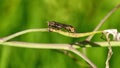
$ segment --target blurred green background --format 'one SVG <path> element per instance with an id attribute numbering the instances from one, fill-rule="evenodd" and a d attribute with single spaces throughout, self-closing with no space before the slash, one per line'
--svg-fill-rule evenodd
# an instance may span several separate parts
<path id="1" fill-rule="evenodd" d="M 60 22 L 74 26 L 77 30 L 77 32 L 89 32 L 93 30 L 97 25 L 102 18 L 114 7 L 118 4 L 120 3 L 120 0 L 0 0 L 0 37 L 4 37 L 19 31 L 32 28 L 46 28 L 47 26 L 47 21 L 51 21 L 52 20 Z M 88 64 L 82 59 L 77 56 L 73 54 L 78 60 L 77 62 L 73 59 L 66 55 L 56 50 L 37 49 L 21 48 L 14 47 L 0 46 L 0 68 L 89 68 Z M 71 38 L 60 35 L 56 33 L 52 33 L 44 32 L 45 33 L 39 32 L 37 32 L 33 33 L 29 33 L 18 37 L 11 40 L 28 42 L 41 43 L 59 43 L 57 44 L 64 43 L 70 43 L 81 40 L 83 40 L 86 38 L 78 38 L 80 39 Z M 105 62 L 107 55 L 107 48 L 99 48 L 92 47 L 94 48 L 87 48 L 86 52 L 88 52 L 86 54 L 91 60 L 94 63 L 100 68 L 104 68 L 105 66 Z M 120 19 L 120 9 L 119 9 L 110 17 L 100 29 L 101 30 L 113 28 L 120 30 L 120 25 L 119 27 Z M 120 51 L 119 47 L 113 47 L 113 51 L 114 53 L 111 60 L 110 61 L 110 68 L 120 68 Z M 100 35 L 95 35 L 92 41 L 104 41 L 100 39 Z M 82 48 L 78 50 L 82 51 Z"/>

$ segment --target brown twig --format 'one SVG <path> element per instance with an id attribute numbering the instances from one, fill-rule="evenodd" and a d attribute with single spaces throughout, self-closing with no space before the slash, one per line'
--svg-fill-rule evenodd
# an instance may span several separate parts
<path id="1" fill-rule="evenodd" d="M 93 32 L 99 30 L 99 29 L 105 22 L 116 10 L 120 8 L 120 4 L 119 4 L 111 10 L 99 23 L 97 27 L 93 30 Z M 108 49 L 109 49 L 108 54 L 108 56 L 106 62 L 106 68 L 109 68 L 109 61 L 113 53 L 112 50 L 110 42 L 109 37 L 106 36 L 107 40 L 109 44 Z M 85 40 L 90 41 L 94 35 L 92 35 L 86 38 L 88 39 Z M 84 47 L 83 51 L 85 52 L 86 50 Z"/>
<path id="2" fill-rule="evenodd" d="M 93 68 L 97 68 L 96 65 L 87 58 L 86 55 L 82 54 L 82 53 L 71 46 L 70 47 L 69 51 L 70 51 L 76 54 L 82 58 L 89 64 L 91 64 L 89 65 Z"/>
<path id="3" fill-rule="evenodd" d="M 105 22 L 116 10 L 120 8 L 120 4 L 119 4 L 111 10 L 99 23 L 95 29 L 94 28 L 93 32 L 99 30 L 99 29 Z M 85 40 L 90 41 L 94 35 L 92 35 L 90 36 Z"/>

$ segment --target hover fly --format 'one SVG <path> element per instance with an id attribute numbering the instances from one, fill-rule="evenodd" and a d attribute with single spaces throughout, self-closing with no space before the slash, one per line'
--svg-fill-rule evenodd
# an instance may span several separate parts
<path id="1" fill-rule="evenodd" d="M 57 29 L 55 30 L 60 30 L 64 29 L 66 31 L 73 33 L 77 32 L 76 31 L 74 27 L 70 25 L 64 24 L 57 22 L 53 21 L 49 21 L 48 24 L 48 28 Z"/>

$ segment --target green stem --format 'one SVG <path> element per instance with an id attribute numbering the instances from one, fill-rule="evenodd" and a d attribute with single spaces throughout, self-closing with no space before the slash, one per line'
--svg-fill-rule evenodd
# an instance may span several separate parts
<path id="1" fill-rule="evenodd" d="M 14 34 L 8 36 L 0 39 L 0 42 L 4 42 L 16 37 L 27 33 L 34 32 L 48 32 L 48 28 L 39 28 L 37 29 L 30 29 L 18 32 Z M 102 31 L 89 32 L 85 33 L 75 33 L 63 32 L 65 31 L 51 29 L 52 32 L 55 32 L 65 36 L 73 37 L 76 38 L 83 37 L 96 34 L 98 33 L 102 33 Z"/>
<path id="2" fill-rule="evenodd" d="M 46 28 L 43 28 L 39 29 L 30 29 L 18 32 L 14 34 L 8 36 L 0 39 L 0 42 L 5 42 L 11 39 L 24 34 L 32 32 L 47 32 L 49 30 Z"/>
<path id="3" fill-rule="evenodd" d="M 72 37 L 76 38 L 83 37 L 96 34 L 98 33 L 102 33 L 104 31 L 98 31 L 92 32 L 80 33 L 75 33 L 63 32 L 65 31 L 51 29 L 51 31 L 58 33 L 65 36 Z"/>
<path id="4" fill-rule="evenodd" d="M 68 48 L 69 44 L 44 44 L 38 43 L 40 44 L 36 43 L 32 43 L 22 42 L 12 41 L 10 42 L 3 42 L 5 43 L 0 42 L 1 45 L 8 46 L 18 47 L 29 48 L 43 49 L 63 49 L 68 50 Z M 108 42 L 95 42 L 95 43 L 100 45 L 102 47 L 108 47 L 108 45 L 109 47 Z M 112 41 L 111 42 L 111 46 L 113 47 L 120 46 L 120 44 L 119 46 L 120 42 Z M 81 48 L 79 46 L 73 45 L 74 48 Z M 90 47 L 92 46 L 88 44 L 85 46 Z M 99 46 L 98 45 L 98 47 L 99 47 Z"/>

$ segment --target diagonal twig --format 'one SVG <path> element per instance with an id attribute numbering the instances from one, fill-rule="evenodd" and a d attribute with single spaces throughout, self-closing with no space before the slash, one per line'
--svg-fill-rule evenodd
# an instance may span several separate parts
<path id="1" fill-rule="evenodd" d="M 71 46 L 70 45 L 69 51 L 70 51 L 76 54 L 82 58 L 89 64 L 91 64 L 89 65 L 93 68 L 97 68 L 95 64 L 88 59 L 86 55 L 83 54 L 79 51 Z"/>
<path id="2" fill-rule="evenodd" d="M 116 10 L 120 8 L 120 4 L 119 4 L 113 8 L 105 17 L 101 20 L 97 26 L 93 31 L 93 32 L 99 30 L 99 29 L 105 22 Z M 85 40 L 90 41 L 94 35 L 92 35 L 90 36 Z"/>
<path id="3" fill-rule="evenodd" d="M 113 8 L 105 17 L 101 20 L 97 26 L 93 31 L 93 32 L 99 30 L 99 29 L 105 22 L 116 10 L 120 8 L 120 4 L 119 4 Z M 106 62 L 106 68 L 109 68 L 109 61 L 113 53 L 112 50 L 110 42 L 109 37 L 106 36 L 109 46 L 108 47 L 109 51 L 108 52 L 108 56 Z M 94 35 L 92 35 L 86 38 L 88 39 L 85 40 L 90 41 Z M 86 49 L 84 47 L 83 52 L 86 53 Z"/>

